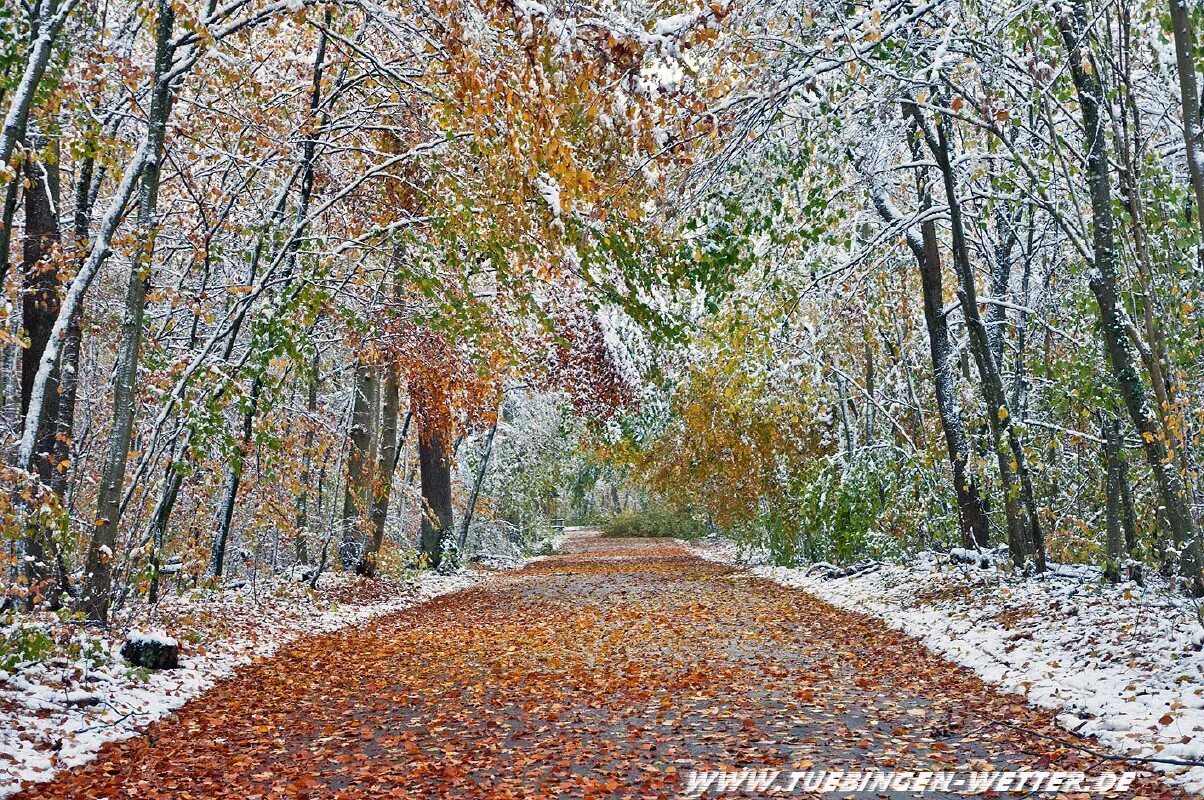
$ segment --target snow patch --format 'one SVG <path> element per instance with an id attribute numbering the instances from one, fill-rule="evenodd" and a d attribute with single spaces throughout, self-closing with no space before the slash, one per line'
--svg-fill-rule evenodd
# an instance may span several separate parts
<path id="1" fill-rule="evenodd" d="M 178 639 L 169 636 L 162 632 L 155 632 L 133 631 L 126 636 L 128 641 L 138 645 L 156 645 L 164 647 L 178 647 Z"/>
<path id="2" fill-rule="evenodd" d="M 377 590 L 362 600 L 342 596 L 354 587 L 354 579 L 343 575 L 324 575 L 317 596 L 302 592 L 298 587 L 276 587 L 286 595 L 233 590 L 191 598 L 170 596 L 161 603 L 157 614 L 168 619 L 205 618 L 216 621 L 221 633 L 211 641 L 181 646 L 179 668 L 148 673 L 127 666 L 119 651 L 124 638 L 118 630 L 99 642 L 102 649 L 82 652 L 78 658 L 21 663 L 9 672 L 0 671 L 0 799 L 18 791 L 23 781 L 44 782 L 60 771 L 89 762 L 104 743 L 137 736 L 145 727 L 202 693 L 241 666 L 270 655 L 303 635 L 327 633 L 417 605 L 441 595 L 461 590 L 488 579 L 483 573 L 438 574 L 425 572 L 410 582 L 366 582 Z M 127 636 L 138 640 L 176 643 L 176 639 L 159 630 L 134 627 Z"/>

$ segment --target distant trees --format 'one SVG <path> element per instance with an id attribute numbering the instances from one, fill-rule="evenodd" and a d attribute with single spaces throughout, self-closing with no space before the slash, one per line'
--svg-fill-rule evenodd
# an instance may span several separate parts
<path id="1" fill-rule="evenodd" d="M 760 315 L 770 351 L 735 367 L 729 380 L 757 390 L 741 402 L 745 408 L 789 408 L 800 391 L 819 392 L 806 425 L 817 426 L 819 466 L 800 464 L 782 443 L 755 458 L 772 477 L 760 497 L 782 496 L 793 525 L 784 531 L 774 502 L 750 504 L 729 524 L 744 535 L 808 558 L 830 558 L 853 539 L 861 542 L 849 556 L 937 545 L 981 546 L 1005 538 L 1015 564 L 1041 570 L 1045 559 L 1096 561 L 1116 580 L 1146 560 L 1203 593 L 1199 548 L 1201 396 L 1199 334 L 1200 109 L 1194 37 L 1199 5 L 1079 1 L 1057 8 L 1014 2 L 988 8 L 947 4 L 804 4 L 783 15 L 755 5 L 742 7 L 725 22 L 741 35 L 704 45 L 716 61 L 730 40 L 757 54 L 714 109 L 714 132 L 692 174 L 696 201 L 681 212 L 700 258 L 721 245 L 741 271 L 725 321 L 696 338 L 698 350 L 664 382 L 675 413 L 636 435 L 636 464 L 670 497 L 698 492 L 693 466 L 705 464 L 703 450 L 685 446 L 677 476 L 665 467 L 684 444 L 722 428 L 718 414 L 694 415 L 715 384 L 700 366 L 742 346 L 746 318 Z M 715 513 L 729 502 L 718 492 L 705 500 Z M 796 384 L 778 386 L 787 364 Z"/>
<path id="2" fill-rule="evenodd" d="M 660 492 L 708 509 L 714 523 L 769 542 L 780 558 L 847 558 L 929 545 L 1006 543 L 1016 565 L 1042 570 L 1046 557 L 1098 561 L 1117 579 L 1144 560 L 1203 589 L 1199 548 L 1201 393 L 1202 126 L 1194 38 L 1201 12 L 1190 4 L 1078 2 L 1052 9 L 1019 2 L 979 9 L 946 3 L 685 5 L 660 19 L 563 3 L 335 4 L 249 0 L 193 5 L 147 0 L 95 4 L 47 0 L 0 18 L 0 274 L 11 299 L 0 357 L 7 459 L 5 596 L 74 603 L 98 621 L 131 592 L 158 595 L 167 563 L 197 582 L 225 580 L 232 571 L 307 563 L 380 574 L 402 529 L 434 565 L 467 537 L 467 516 L 496 512 L 517 521 L 553 506 L 559 480 L 584 499 L 589 480 L 553 466 L 550 443 L 519 467 L 514 399 L 552 392 L 602 437 L 601 453 Z M 625 363 L 617 331 L 637 329 L 638 364 Z"/>
<path id="3" fill-rule="evenodd" d="M 647 310 L 637 295 L 660 276 L 660 263 L 643 258 L 661 234 L 645 206 L 661 194 L 653 175 L 685 163 L 651 136 L 675 104 L 639 89 L 646 63 L 673 60 L 669 36 L 646 37 L 654 21 L 618 18 L 576 26 L 571 13 L 493 3 L 343 5 L 250 0 L 192 5 L 153 0 L 92 4 L 61 0 L 27 5 L 1 18 L 0 275 L 17 303 L 2 343 L 11 507 L 4 521 L 6 598 L 69 600 L 99 622 L 131 591 L 159 595 L 168 562 L 196 581 L 225 579 L 232 571 L 310 561 L 377 574 L 390 536 L 424 518 L 439 528 L 425 537 L 430 562 L 437 561 L 465 499 L 452 481 L 458 442 L 493 427 L 503 387 L 522 374 L 533 389 L 571 397 L 575 389 L 555 376 L 556 353 L 573 349 L 572 337 L 553 333 L 565 319 L 596 325 L 601 303 Z M 419 474 L 430 515 L 410 503 L 408 480 Z M 438 407 L 413 404 L 427 386 Z"/>

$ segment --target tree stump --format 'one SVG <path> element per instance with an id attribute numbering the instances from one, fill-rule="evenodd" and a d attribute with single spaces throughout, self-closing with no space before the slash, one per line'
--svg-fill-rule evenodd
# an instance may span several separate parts
<path id="1" fill-rule="evenodd" d="M 122 656 L 133 665 L 150 669 L 172 669 L 178 667 L 179 646 L 176 639 L 162 635 L 133 632 L 127 638 L 121 649 Z"/>

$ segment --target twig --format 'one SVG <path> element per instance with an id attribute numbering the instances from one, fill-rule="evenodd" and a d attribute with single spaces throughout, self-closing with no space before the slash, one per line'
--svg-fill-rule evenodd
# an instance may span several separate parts
<path id="1" fill-rule="evenodd" d="M 1109 761 L 1129 763 L 1146 763 L 1190 767 L 1204 767 L 1204 760 L 1189 760 L 1152 757 L 1124 756 L 1106 753 L 1048 734 L 1043 733 L 1004 721 L 995 719 L 987 719 L 989 723 L 1004 726 L 1023 733 L 1044 738 L 1074 749 L 1096 758 Z"/>

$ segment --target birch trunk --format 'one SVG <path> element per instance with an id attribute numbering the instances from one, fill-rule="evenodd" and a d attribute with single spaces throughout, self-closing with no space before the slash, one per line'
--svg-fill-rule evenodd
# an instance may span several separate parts
<path id="1" fill-rule="evenodd" d="M 148 119 L 148 133 L 145 145 L 146 161 L 139 194 L 138 219 L 141 247 L 131 266 L 114 379 L 113 418 L 107 455 L 101 473 L 95 530 L 89 546 L 85 571 L 84 609 L 90 619 L 106 623 L 110 599 L 113 550 L 116 540 L 120 504 L 135 413 L 134 396 L 142 334 L 142 324 L 151 271 L 162 155 L 171 103 L 171 86 L 167 76 L 171 67 L 173 50 L 171 43 L 175 12 L 171 0 L 157 0 L 155 74 Z"/>
<path id="2" fill-rule="evenodd" d="M 398 429 L 400 414 L 400 382 L 396 366 L 391 363 L 383 366 L 381 425 L 376 473 L 371 501 L 370 516 L 371 527 L 369 540 L 356 568 L 357 573 L 370 577 L 377 575 L 379 554 L 383 544 L 394 474 L 401 442 Z"/>

